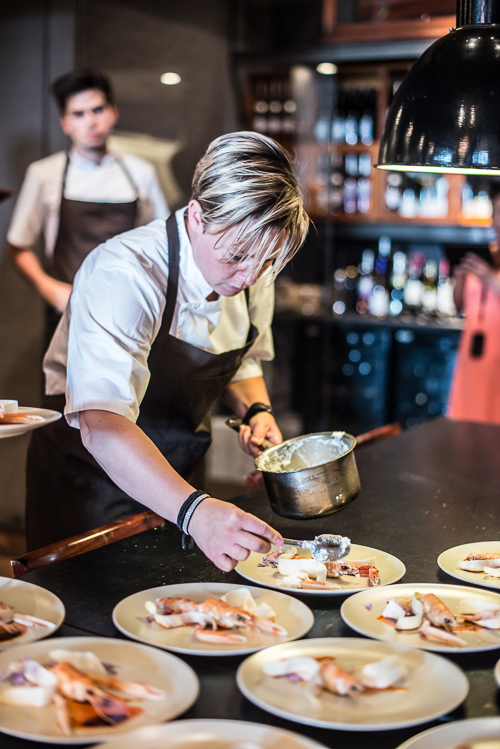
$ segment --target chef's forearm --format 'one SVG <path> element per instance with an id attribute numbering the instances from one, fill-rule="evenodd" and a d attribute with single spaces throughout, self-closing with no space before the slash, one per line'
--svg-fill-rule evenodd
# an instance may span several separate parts
<path id="1" fill-rule="evenodd" d="M 7 243 L 7 249 L 8 255 L 13 264 L 25 279 L 35 287 L 39 291 L 46 274 L 42 267 L 40 262 L 34 251 L 31 247 L 21 248 Z"/>
<path id="2" fill-rule="evenodd" d="M 139 427 L 124 416 L 101 410 L 89 410 L 80 412 L 80 430 L 83 444 L 114 482 L 129 495 L 170 521 L 175 522 L 180 508 L 185 500 L 195 489 L 178 474 L 174 470 L 153 443 Z"/>
<path id="3" fill-rule="evenodd" d="M 243 418 L 247 411 L 250 405 L 256 402 L 270 404 L 270 400 L 265 382 L 263 377 L 253 377 L 230 383 L 223 396 L 223 400 L 233 411 L 238 417 Z"/>

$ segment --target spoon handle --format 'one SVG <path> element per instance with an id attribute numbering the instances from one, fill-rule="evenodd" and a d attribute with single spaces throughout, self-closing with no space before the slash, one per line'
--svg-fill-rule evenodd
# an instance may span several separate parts
<path id="1" fill-rule="evenodd" d="M 303 540 L 296 540 L 292 539 L 284 538 L 284 544 L 285 544 L 297 547 L 306 548 L 311 548 L 311 541 Z"/>

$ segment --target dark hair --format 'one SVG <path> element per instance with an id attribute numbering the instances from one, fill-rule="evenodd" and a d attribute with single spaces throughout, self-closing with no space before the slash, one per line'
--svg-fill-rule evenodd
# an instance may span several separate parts
<path id="1" fill-rule="evenodd" d="M 96 89 L 102 92 L 108 104 L 114 105 L 114 96 L 110 80 L 104 74 L 97 70 L 89 69 L 79 69 L 66 74 L 60 77 L 53 82 L 50 87 L 59 109 L 62 116 L 65 113 L 67 101 L 70 97 L 80 92 L 92 89 Z"/>

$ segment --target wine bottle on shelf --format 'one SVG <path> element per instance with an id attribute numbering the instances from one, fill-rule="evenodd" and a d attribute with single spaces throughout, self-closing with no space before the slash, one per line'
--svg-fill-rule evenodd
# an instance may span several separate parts
<path id="1" fill-rule="evenodd" d="M 330 210 L 333 215 L 338 215 L 342 212 L 344 203 L 344 175 L 342 167 L 342 157 L 340 153 L 336 151 L 331 154 L 331 173 L 330 180 L 331 184 L 330 195 Z"/>
<path id="2" fill-rule="evenodd" d="M 371 184 L 370 180 L 366 177 L 359 177 L 357 185 L 357 209 L 359 213 L 368 213 L 370 209 L 371 201 Z"/>
<path id="3" fill-rule="evenodd" d="M 282 116 L 283 106 L 281 98 L 282 92 L 282 83 L 280 78 L 274 78 L 270 84 L 270 97 L 269 106 L 268 129 L 268 133 L 272 136 L 277 138 L 281 135 L 282 129 Z"/>
<path id="4" fill-rule="evenodd" d="M 453 296 L 453 284 L 450 278 L 450 264 L 448 259 L 443 257 L 439 259 L 438 273 L 437 296 L 436 304 L 438 312 L 439 312 L 445 315 L 453 316 L 456 312 Z"/>
<path id="5" fill-rule="evenodd" d="M 292 88 L 290 79 L 283 82 L 283 105 L 282 128 L 283 134 L 289 137 L 294 137 L 296 130 L 296 115 L 297 105 L 292 95 Z"/>
<path id="6" fill-rule="evenodd" d="M 359 132 L 359 112 L 357 96 L 353 94 L 349 98 L 345 121 L 345 141 L 347 144 L 352 146 L 358 144 Z"/>
<path id="7" fill-rule="evenodd" d="M 410 256 L 409 265 L 409 275 L 404 290 L 403 298 L 406 306 L 413 311 L 418 311 L 421 307 L 423 284 L 421 279 L 425 257 L 424 253 L 416 252 Z"/>
<path id="8" fill-rule="evenodd" d="M 391 241 L 389 236 L 382 235 L 379 240 L 377 257 L 375 263 L 374 284 L 368 305 L 369 312 L 374 316 L 381 318 L 386 317 L 389 311 L 389 294 L 387 278 L 388 265 L 391 248 Z"/>
<path id="9" fill-rule="evenodd" d="M 346 177 L 344 181 L 344 212 L 347 214 L 353 214 L 357 212 L 358 187 L 357 180 L 353 177 Z"/>
<path id="10" fill-rule="evenodd" d="M 362 144 L 368 146 L 372 145 L 374 140 L 374 113 L 375 91 L 367 91 L 363 96 L 363 100 L 360 119 L 359 120 L 359 137 Z"/>
<path id="11" fill-rule="evenodd" d="M 437 309 L 437 296 L 438 274 L 438 263 L 436 259 L 432 257 L 428 257 L 425 261 L 422 276 L 423 286 L 421 298 L 422 306 L 423 310 L 431 314 L 435 314 Z"/>
<path id="12" fill-rule="evenodd" d="M 263 80 L 258 80 L 255 85 L 255 101 L 252 127 L 256 131 L 262 133 L 267 133 L 268 129 L 267 124 L 267 117 L 269 108 L 268 97 L 268 82 Z"/>
<path id="13" fill-rule="evenodd" d="M 358 278 L 357 297 L 356 310 L 359 314 L 363 315 L 368 313 L 369 300 L 373 291 L 374 283 L 375 252 L 372 249 L 368 248 L 362 251 L 361 263 L 358 267 L 359 274 Z"/>
<path id="14" fill-rule="evenodd" d="M 344 93 L 340 92 L 338 96 L 337 106 L 336 107 L 333 115 L 331 127 L 331 140 L 335 143 L 341 143 L 345 141 L 345 121 L 346 117 L 345 106 L 346 98 Z"/>
<path id="15" fill-rule="evenodd" d="M 400 314 L 403 310 L 403 298 L 404 290 L 407 279 L 407 265 L 406 254 L 401 251 L 396 251 L 393 255 L 392 272 L 390 278 L 390 285 L 391 289 L 390 294 L 389 312 L 393 316 Z"/>
<path id="16" fill-rule="evenodd" d="M 327 144 L 329 141 L 330 123 L 329 116 L 329 112 L 324 109 L 320 110 L 318 119 L 315 126 L 315 135 L 317 143 L 323 144 Z"/>

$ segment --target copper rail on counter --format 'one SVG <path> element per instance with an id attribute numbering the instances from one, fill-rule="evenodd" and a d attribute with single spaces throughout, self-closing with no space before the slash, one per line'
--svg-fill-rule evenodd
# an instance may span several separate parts
<path id="1" fill-rule="evenodd" d="M 54 543 L 43 548 L 31 551 L 10 562 L 13 574 L 15 578 L 21 577 L 29 572 L 78 555 L 101 548 L 101 547 L 164 524 L 165 520 L 153 511 L 149 510 L 144 512 L 121 519 L 112 523 Z M 401 425 L 397 422 L 380 427 L 358 436 L 356 440 L 356 446 L 363 446 L 399 434 L 401 430 Z"/>

